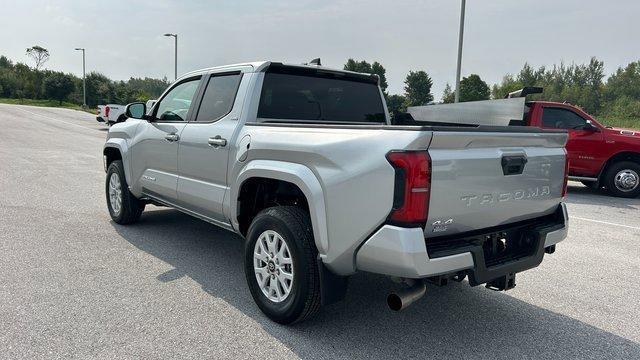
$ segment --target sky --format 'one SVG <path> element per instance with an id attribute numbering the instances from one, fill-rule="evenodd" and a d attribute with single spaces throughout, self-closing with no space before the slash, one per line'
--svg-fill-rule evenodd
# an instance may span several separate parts
<path id="1" fill-rule="evenodd" d="M 139 77 L 173 78 L 173 39 L 162 36 L 168 32 L 178 34 L 178 74 L 201 68 L 233 63 L 266 60 L 301 63 L 320 57 L 324 66 L 341 68 L 348 58 L 379 62 L 387 69 L 388 93 L 403 93 L 404 79 L 409 71 L 424 70 L 432 77 L 434 97 L 439 100 L 446 83 L 455 84 L 460 0 L 406 0 L 384 1 L 368 0 L 204 1 L 133 0 L 91 1 L 0 0 L 0 53 L 15 61 L 33 64 L 25 54 L 26 48 L 37 45 L 47 48 L 52 55 L 45 68 L 82 75 L 82 55 L 73 48 L 86 47 L 87 72 L 96 71 L 118 80 Z M 462 75 L 478 74 L 490 85 L 500 81 L 506 73 L 517 73 L 526 61 L 536 67 L 561 63 L 586 63 L 593 55 L 605 62 L 605 70 L 610 73 L 632 61 L 640 60 L 639 22 L 640 2 L 635 0 L 467 0 Z"/>

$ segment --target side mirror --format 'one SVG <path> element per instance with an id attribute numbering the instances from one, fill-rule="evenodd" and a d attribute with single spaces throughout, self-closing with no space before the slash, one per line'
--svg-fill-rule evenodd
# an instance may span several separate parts
<path id="1" fill-rule="evenodd" d="M 128 118 L 141 119 L 145 119 L 146 109 L 146 104 L 142 102 L 133 102 L 135 103 L 131 103 L 126 106 L 125 114 Z"/>
<path id="2" fill-rule="evenodd" d="M 593 124 L 590 120 L 586 120 L 586 123 L 584 127 L 583 126 L 583 130 L 594 132 L 599 132 L 600 130 L 598 127 Z"/>

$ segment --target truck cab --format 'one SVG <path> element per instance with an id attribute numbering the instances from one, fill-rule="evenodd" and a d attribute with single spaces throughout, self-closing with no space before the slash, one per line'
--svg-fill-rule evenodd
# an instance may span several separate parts
<path id="1" fill-rule="evenodd" d="M 622 197 L 637 197 L 640 193 L 640 131 L 613 128 L 602 125 L 593 117 L 578 107 L 568 103 L 541 101 L 526 102 L 524 119 L 527 126 L 533 126 L 545 129 L 563 129 L 567 131 L 569 136 L 566 146 L 569 162 L 569 171 L 570 179 L 583 182 L 586 186 L 599 189 L 604 186 L 611 195 Z"/>

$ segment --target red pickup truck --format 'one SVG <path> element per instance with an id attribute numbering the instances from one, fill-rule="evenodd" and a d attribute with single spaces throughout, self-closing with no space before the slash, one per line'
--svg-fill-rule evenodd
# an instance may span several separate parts
<path id="1" fill-rule="evenodd" d="M 613 196 L 633 198 L 640 195 L 640 130 L 618 129 L 604 126 L 578 107 L 567 103 L 540 101 L 526 101 L 526 95 L 540 93 L 544 90 L 538 87 L 528 87 L 511 93 L 504 99 L 409 107 L 407 117 L 400 114 L 394 117 L 397 124 L 425 124 L 429 123 L 448 124 L 463 124 L 498 126 L 532 126 L 549 129 L 566 129 L 569 134 L 566 149 L 568 154 L 570 179 L 580 181 L 587 186 L 594 189 L 604 188 Z"/>
<path id="2" fill-rule="evenodd" d="M 552 129 L 567 129 L 569 136 L 566 146 L 569 160 L 569 179 L 580 181 L 587 186 L 595 189 L 603 187 L 612 195 L 622 197 L 635 197 L 640 195 L 640 130 L 618 129 L 604 126 L 597 122 L 594 118 L 577 107 L 567 103 L 539 101 L 526 102 L 524 120 L 526 125 Z"/>

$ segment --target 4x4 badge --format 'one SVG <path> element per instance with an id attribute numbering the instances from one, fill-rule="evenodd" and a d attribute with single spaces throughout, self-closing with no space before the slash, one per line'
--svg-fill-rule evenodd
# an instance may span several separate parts
<path id="1" fill-rule="evenodd" d="M 431 230 L 435 233 L 436 232 L 442 232 L 447 231 L 449 225 L 453 224 L 454 220 L 450 218 L 446 220 L 439 220 L 432 222 L 433 230 Z"/>

